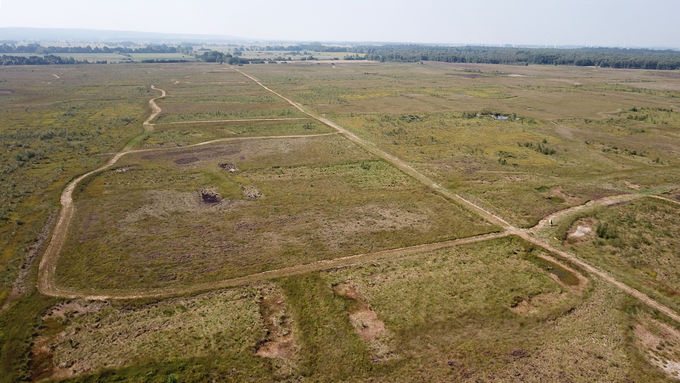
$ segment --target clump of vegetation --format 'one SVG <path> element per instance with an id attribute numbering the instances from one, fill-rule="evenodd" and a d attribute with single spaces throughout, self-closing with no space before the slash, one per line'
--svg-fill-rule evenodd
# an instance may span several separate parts
<path id="1" fill-rule="evenodd" d="M 417 122 L 421 121 L 421 117 L 417 115 L 411 114 L 407 114 L 409 115 L 402 115 L 399 119 L 408 123 L 413 122 Z"/>
<path id="2" fill-rule="evenodd" d="M 597 225 L 596 229 L 596 233 L 599 238 L 608 239 L 613 239 L 617 238 L 617 234 L 615 228 L 610 226 L 607 222 L 602 223 L 602 222 Z"/>
<path id="3" fill-rule="evenodd" d="M 539 153 L 546 155 L 554 155 L 556 152 L 556 150 L 548 146 L 548 142 L 545 137 L 542 141 L 537 143 L 527 142 L 522 143 L 518 142 L 517 144 L 519 147 L 523 147 L 531 149 Z"/>

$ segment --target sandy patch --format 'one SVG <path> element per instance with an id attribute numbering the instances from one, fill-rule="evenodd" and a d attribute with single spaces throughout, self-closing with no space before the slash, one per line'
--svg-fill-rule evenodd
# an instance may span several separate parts
<path id="1" fill-rule="evenodd" d="M 370 349 L 374 356 L 374 361 L 383 361 L 397 357 L 390 349 L 388 344 L 389 338 L 389 334 L 385 325 L 378 317 L 367 302 L 365 302 L 355 287 L 347 283 L 341 283 L 333 287 L 335 294 L 343 297 L 349 300 L 353 303 L 349 313 L 349 318 L 350 322 L 359 336 L 368 343 Z"/>
<path id="2" fill-rule="evenodd" d="M 568 234 L 568 238 L 572 239 L 581 238 L 588 234 L 592 232 L 592 228 L 588 226 L 586 226 L 578 225 L 574 231 Z"/>
<path id="3" fill-rule="evenodd" d="M 243 195 L 247 198 L 252 200 L 261 198 L 262 196 L 263 198 L 263 193 L 253 186 L 247 186 L 243 187 Z"/>
<path id="4" fill-rule="evenodd" d="M 266 287 L 261 290 L 261 296 L 259 304 L 260 310 L 260 314 L 267 332 L 265 338 L 258 342 L 256 349 L 256 355 L 260 357 L 275 359 L 275 364 L 278 375 L 288 375 L 293 372 L 296 366 L 296 356 L 298 349 L 294 334 L 294 325 L 292 317 L 288 314 L 288 308 L 283 294 L 278 288 L 272 287 Z"/>
<path id="5" fill-rule="evenodd" d="M 534 296 L 528 299 L 524 299 L 510 306 L 510 310 L 521 316 L 530 316 L 538 314 L 541 312 L 542 308 L 554 305 L 558 301 L 559 301 L 565 293 L 553 292 L 548 293 L 542 293 Z"/>
<path id="6" fill-rule="evenodd" d="M 574 244 L 575 243 L 584 241 L 589 239 L 594 236 L 594 228 L 596 224 L 595 220 L 591 218 L 584 218 L 586 219 L 581 219 L 574 223 L 571 228 L 566 237 L 567 242 Z"/>
<path id="7" fill-rule="evenodd" d="M 627 180 L 625 180 L 624 183 L 628 188 L 635 190 L 639 190 L 641 187 L 640 185 L 633 183 Z"/>
<path id="8" fill-rule="evenodd" d="M 680 332 L 676 329 L 668 325 L 650 318 L 644 320 L 636 324 L 633 330 L 639 343 L 645 351 L 650 363 L 661 369 L 669 376 L 680 381 Z"/>

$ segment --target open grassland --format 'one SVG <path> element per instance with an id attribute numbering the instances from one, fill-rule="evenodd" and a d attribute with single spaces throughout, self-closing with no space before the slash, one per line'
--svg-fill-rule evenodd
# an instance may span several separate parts
<path id="1" fill-rule="evenodd" d="M 662 71 L 619 71 L 590 68 L 567 68 L 432 64 L 362 64 L 326 65 L 252 66 L 249 71 L 275 89 L 405 160 L 444 185 L 521 226 L 532 226 L 546 214 L 602 196 L 647 189 L 661 189 L 671 187 L 678 178 L 678 152 L 677 128 L 680 118 L 677 108 L 680 86 L 680 74 Z M 637 80 L 630 86 L 631 77 Z"/>
<path id="2" fill-rule="evenodd" d="M 218 120 L 206 122 L 193 122 L 189 121 L 164 124 L 156 124 L 152 133 L 142 143 L 143 147 L 148 148 L 182 146 L 223 138 L 266 136 L 302 135 L 330 133 L 334 132 L 332 129 L 313 120 L 304 118 L 294 118 L 290 119 L 269 119 L 257 120 L 247 119 L 231 121 Z"/>
<path id="3" fill-rule="evenodd" d="M 238 73 L 226 68 L 220 70 L 218 66 L 215 70 L 205 73 L 191 75 L 189 79 L 185 78 L 178 78 L 172 82 L 173 87 L 169 91 L 169 95 L 158 104 L 164 110 L 158 119 L 159 123 L 183 121 L 256 118 L 306 117 L 283 101 L 267 92 Z"/>
<path id="4" fill-rule="evenodd" d="M 80 187 L 76 196 L 76 215 L 57 271 L 59 284 L 90 291 L 156 287 L 224 279 L 277 268 L 355 254 L 470 236 L 491 231 L 494 227 L 439 196 L 384 162 L 374 158 L 350 142 L 336 135 L 318 137 L 242 140 L 192 148 L 139 153 L 126 157 L 114 168 L 94 177 Z M 200 193 L 210 191 L 220 200 L 209 200 Z"/>
<path id="5" fill-rule="evenodd" d="M 13 303 L 0 312 L 0 382 L 66 377 L 68 381 L 471 381 L 665 381 L 680 374 L 680 331 L 643 296 L 639 301 L 616 289 L 606 274 L 591 274 L 588 280 L 542 257 L 548 254 L 528 242 L 547 240 L 678 311 L 675 287 L 676 205 L 641 197 L 647 194 L 677 195 L 680 74 L 673 72 L 475 65 L 346 63 L 249 65 L 243 69 L 287 97 L 366 140 L 364 149 L 296 108 L 229 67 L 206 63 L 15 68 L 0 71 L 0 131 L 4 144 L 2 246 L 0 303 L 15 286 Z M 67 292 L 119 296 L 163 292 L 165 299 L 78 301 L 50 298 L 36 293 L 36 262 L 49 234 L 48 217 L 58 209 L 58 196 L 67 181 L 101 165 L 122 149 L 130 151 L 111 167 L 83 180 L 74 191 L 75 215 L 57 265 L 55 282 Z M 508 226 L 501 236 L 484 236 L 454 243 L 445 241 L 500 230 L 417 181 L 429 178 L 519 226 L 531 226 L 551 213 L 601 197 L 629 193 L 634 202 L 606 208 L 587 207 L 527 232 Z M 147 126 L 149 99 L 160 95 L 151 85 L 168 93 L 157 102 L 163 112 Z M 205 292 L 238 275 L 254 279 L 232 279 L 234 288 Z M 420 244 L 432 244 L 390 252 L 373 252 Z M 195 286 L 200 295 L 178 296 Z"/>
<path id="6" fill-rule="evenodd" d="M 594 208 L 572 214 L 559 221 L 554 230 L 544 233 L 563 241 L 563 245 L 584 260 L 609 272 L 622 281 L 643 291 L 653 297 L 676 309 L 680 309 L 680 302 L 678 286 L 680 279 L 677 251 L 680 247 L 680 204 L 651 198 L 645 198 L 630 202 L 618 204 L 608 207 Z"/>
<path id="7" fill-rule="evenodd" d="M 43 361 L 32 365 L 34 377 L 76 375 L 67 380 L 75 382 L 125 380 L 155 382 L 176 381 L 195 382 L 216 379 L 223 381 L 423 381 L 593 381 L 667 381 L 662 372 L 647 362 L 649 349 L 642 340 L 672 329 L 635 305 L 631 299 L 596 281 L 582 297 L 551 272 L 557 272 L 536 261 L 537 249 L 514 237 L 487 242 L 284 279 L 269 283 L 156 302 L 122 303 L 87 303 L 76 301 L 58 305 L 47 312 L 33 350 Z M 673 346 L 667 345 L 655 354 L 672 357 Z M 640 323 L 656 323 L 642 328 Z M 272 316 L 272 301 L 277 314 Z"/>

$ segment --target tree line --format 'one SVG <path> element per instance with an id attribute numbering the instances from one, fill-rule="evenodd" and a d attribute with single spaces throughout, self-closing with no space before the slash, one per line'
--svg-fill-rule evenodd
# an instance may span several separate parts
<path id="1" fill-rule="evenodd" d="M 526 65 L 532 64 L 553 65 L 597 66 L 615 68 L 646 69 L 654 69 L 669 70 L 680 69 L 680 51 L 667 50 L 613 48 L 524 48 L 502 47 L 478 47 L 474 46 L 454 47 L 418 45 L 386 45 L 384 46 L 365 46 L 355 48 L 354 53 L 363 53 L 366 60 L 408 62 L 431 61 L 437 61 L 457 63 L 480 63 Z"/>
<path id="2" fill-rule="evenodd" d="M 252 58 L 244 58 L 233 55 L 228 53 L 224 53 L 219 51 L 211 50 L 212 51 L 205 52 L 199 55 L 196 55 L 196 58 L 202 61 L 206 62 L 227 63 L 231 65 L 256 64 L 261 64 L 267 62 L 272 62 L 273 60 L 258 59 Z"/>
<path id="3" fill-rule="evenodd" d="M 57 46 L 43 46 L 39 44 L 34 44 L 20 45 L 4 43 L 0 45 L 0 53 L 5 53 L 9 54 L 16 53 L 31 53 L 44 55 L 49 54 L 86 53 L 94 54 L 99 53 L 121 53 L 125 54 L 142 53 L 178 53 L 191 54 L 193 50 L 193 46 L 188 46 L 182 45 L 174 46 L 162 44 L 158 45 L 151 44 L 141 47 L 134 48 L 130 47 L 118 46 L 108 47 L 110 46 L 94 47 L 89 45 L 85 46 L 69 46 L 65 47 Z"/>
<path id="4" fill-rule="evenodd" d="M 0 65 L 6 66 L 9 65 L 58 65 L 79 64 L 90 63 L 85 60 L 77 60 L 72 57 L 64 58 L 55 55 L 35 56 L 20 56 L 2 55 L 0 58 Z M 97 63 L 106 63 L 106 60 L 94 62 Z"/>

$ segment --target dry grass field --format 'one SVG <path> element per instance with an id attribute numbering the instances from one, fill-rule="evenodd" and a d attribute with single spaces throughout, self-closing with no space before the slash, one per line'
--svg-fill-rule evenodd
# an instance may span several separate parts
<path id="1" fill-rule="evenodd" d="M 680 378 L 680 336 L 678 284 L 680 73 L 673 71 L 619 70 L 584 67 L 513 66 L 429 63 L 303 62 L 239 66 L 199 63 L 17 67 L 0 70 L 0 130 L 3 162 L 0 232 L 0 381 L 137 382 L 364 382 L 461 381 L 667 382 Z M 58 210 L 66 197 L 73 198 L 73 209 Z M 156 104 L 160 113 L 144 124 Z M 104 165 L 82 180 L 75 178 Z"/>

